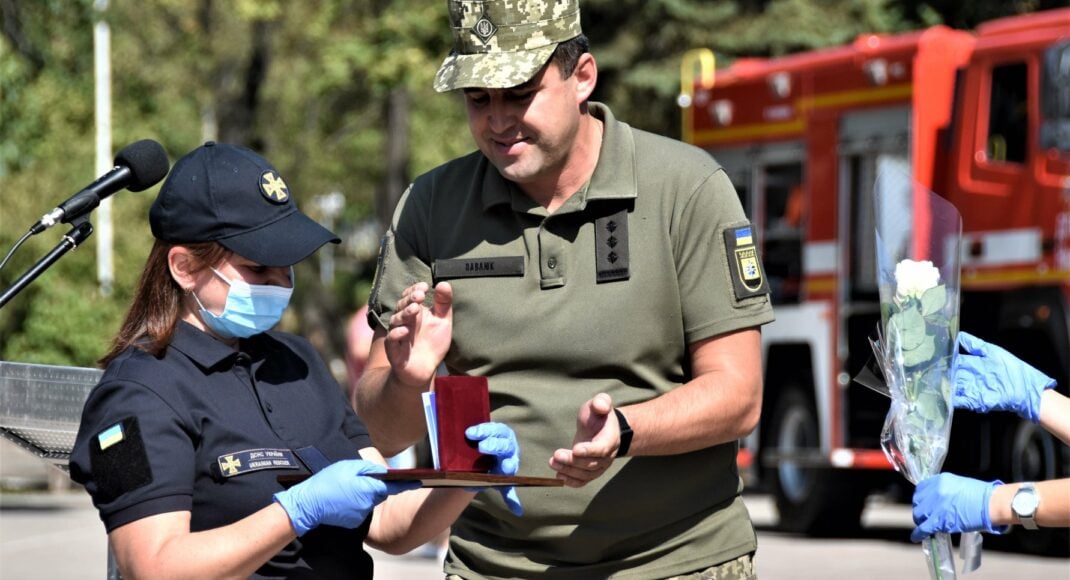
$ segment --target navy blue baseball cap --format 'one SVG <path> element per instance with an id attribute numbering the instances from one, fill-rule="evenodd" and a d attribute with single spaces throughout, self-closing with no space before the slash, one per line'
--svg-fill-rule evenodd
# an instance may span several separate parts
<path id="1" fill-rule="evenodd" d="M 243 257 L 265 266 L 290 266 L 305 259 L 327 242 L 340 243 L 340 238 L 299 211 L 287 185 L 275 169 L 263 158 L 247 148 L 228 144 L 207 142 L 176 162 L 149 211 L 151 231 L 157 239 L 172 243 L 193 243 L 214 241 Z"/>

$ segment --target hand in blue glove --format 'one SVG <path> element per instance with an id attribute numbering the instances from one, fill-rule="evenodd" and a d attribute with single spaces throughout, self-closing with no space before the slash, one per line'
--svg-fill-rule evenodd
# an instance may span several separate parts
<path id="1" fill-rule="evenodd" d="M 968 354 L 958 353 L 954 372 L 955 386 L 954 407 L 979 412 L 987 412 L 993 410 L 1012 411 L 1036 424 L 1039 420 L 1041 396 L 1044 390 L 1055 386 L 1056 381 L 1012 355 L 1001 347 L 988 343 L 965 332 L 959 331 L 959 344 Z"/>
<path id="2" fill-rule="evenodd" d="M 918 482 L 913 498 L 913 518 L 917 526 L 911 533 L 911 540 L 916 543 L 938 532 L 956 533 L 970 531 L 979 531 L 1000 534 L 1006 531 L 1007 527 L 993 528 L 989 512 L 989 502 L 993 490 L 1004 482 L 999 481 L 985 482 L 948 473 L 942 473 Z"/>
<path id="3" fill-rule="evenodd" d="M 489 422 L 472 426 L 466 429 L 465 434 L 468 439 L 478 442 L 478 448 L 481 453 L 495 456 L 497 460 L 495 467 L 491 469 L 490 473 L 505 475 L 515 475 L 519 469 L 519 447 L 515 434 L 512 429 L 501 423 Z M 523 509 L 514 486 L 497 488 L 511 512 L 518 516 L 523 515 Z"/>
<path id="4" fill-rule="evenodd" d="M 355 459 L 336 462 L 290 489 L 275 493 L 273 497 L 285 510 L 295 531 L 299 537 L 321 524 L 350 528 L 355 528 L 361 525 L 376 505 L 391 495 L 420 487 L 417 482 L 385 482 L 365 475 L 386 472 L 386 467 L 369 461 Z"/>

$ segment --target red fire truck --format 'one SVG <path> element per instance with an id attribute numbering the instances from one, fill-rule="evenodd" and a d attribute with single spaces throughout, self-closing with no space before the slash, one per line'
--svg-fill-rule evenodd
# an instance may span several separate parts
<path id="1" fill-rule="evenodd" d="M 868 493 L 901 480 L 880 451 L 879 439 L 889 400 L 851 381 L 872 354 L 867 339 L 879 320 L 872 199 L 876 174 L 886 168 L 907 171 L 914 181 L 947 198 L 963 216 L 961 328 L 1004 347 L 1056 378 L 1064 391 L 1070 377 L 1070 8 L 991 21 L 971 33 L 939 26 L 901 35 L 863 34 L 850 45 L 772 59 L 742 59 L 714 73 L 709 51 L 693 51 L 684 59 L 681 101 L 684 139 L 709 151 L 728 171 L 759 234 L 778 320 L 764 329 L 765 394 L 760 428 L 746 441 L 740 464 L 775 494 L 783 527 L 803 533 L 842 532 L 857 526 Z M 962 411 L 955 414 L 951 447 L 943 470 L 1008 481 L 1045 479 L 1070 474 L 1070 451 L 1041 429 L 1006 413 L 979 415 Z"/>

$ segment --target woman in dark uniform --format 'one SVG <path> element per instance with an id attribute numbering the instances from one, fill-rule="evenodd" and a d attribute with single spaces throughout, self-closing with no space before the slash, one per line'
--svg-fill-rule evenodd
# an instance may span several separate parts
<path id="1" fill-rule="evenodd" d="M 86 403 L 70 465 L 72 478 L 85 485 L 101 515 L 120 569 L 126 578 L 218 577 L 371 578 L 374 567 L 362 543 L 393 553 L 408 552 L 450 525 L 474 494 L 460 489 L 416 489 L 417 483 L 386 483 L 367 475 L 385 471 L 385 462 L 322 361 L 306 339 L 270 330 L 284 314 L 294 283 L 292 266 L 337 237 L 299 212 L 284 181 L 262 157 L 242 147 L 209 142 L 177 162 L 149 213 L 155 240 L 130 309 L 110 352 L 101 360 L 107 370 Z M 515 436 L 504 424 L 488 423 L 470 428 L 467 435 L 498 460 L 496 472 L 515 474 L 518 462 Z M 279 475 L 313 475 L 286 490 Z M 505 500 L 519 512 L 519 503 L 509 489 Z"/>

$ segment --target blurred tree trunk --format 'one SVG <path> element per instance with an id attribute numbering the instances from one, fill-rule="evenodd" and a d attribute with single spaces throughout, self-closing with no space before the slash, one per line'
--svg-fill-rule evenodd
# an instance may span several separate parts
<path id="1" fill-rule="evenodd" d="M 218 106 L 214 98 L 203 103 L 201 113 L 201 142 L 218 140 L 219 134 Z M 212 14 L 213 0 L 202 0 L 198 6 L 196 12 L 197 22 L 206 42 L 211 38 L 213 21 Z M 177 22 L 172 22 L 172 26 L 177 26 Z M 218 82 L 212 82 L 214 87 Z"/>
<path id="2" fill-rule="evenodd" d="M 0 0 L 0 30 L 16 52 L 26 60 L 32 71 L 32 76 L 36 76 L 45 66 L 45 60 L 41 50 L 35 45 L 24 32 L 23 17 L 20 3 L 15 0 Z"/>
<path id="3" fill-rule="evenodd" d="M 271 24 L 264 21 L 255 21 L 252 25 L 250 40 L 251 48 L 243 79 L 238 80 L 233 84 L 239 84 L 241 88 L 236 94 L 227 94 L 231 79 L 221 78 L 218 86 L 220 98 L 219 139 L 223 142 L 243 144 L 259 152 L 264 153 L 265 142 L 259 130 L 260 126 L 257 121 L 262 89 L 270 63 L 270 40 Z M 233 68 L 225 69 L 224 75 L 233 74 Z"/>
<path id="4" fill-rule="evenodd" d="M 213 140 L 244 145 L 264 154 L 265 142 L 258 121 L 261 98 L 270 63 L 272 23 L 264 20 L 255 20 L 250 23 L 249 33 L 244 39 L 239 31 L 224 23 L 222 27 L 216 25 L 215 0 L 201 0 L 197 7 L 196 18 L 204 40 L 214 58 L 210 67 L 210 96 L 204 104 L 201 112 L 202 140 Z M 239 37 L 239 44 L 249 42 L 248 50 L 235 50 L 232 41 Z M 241 54 L 248 54 L 247 62 L 241 62 Z M 216 39 L 216 34 L 227 35 L 228 39 Z"/>

